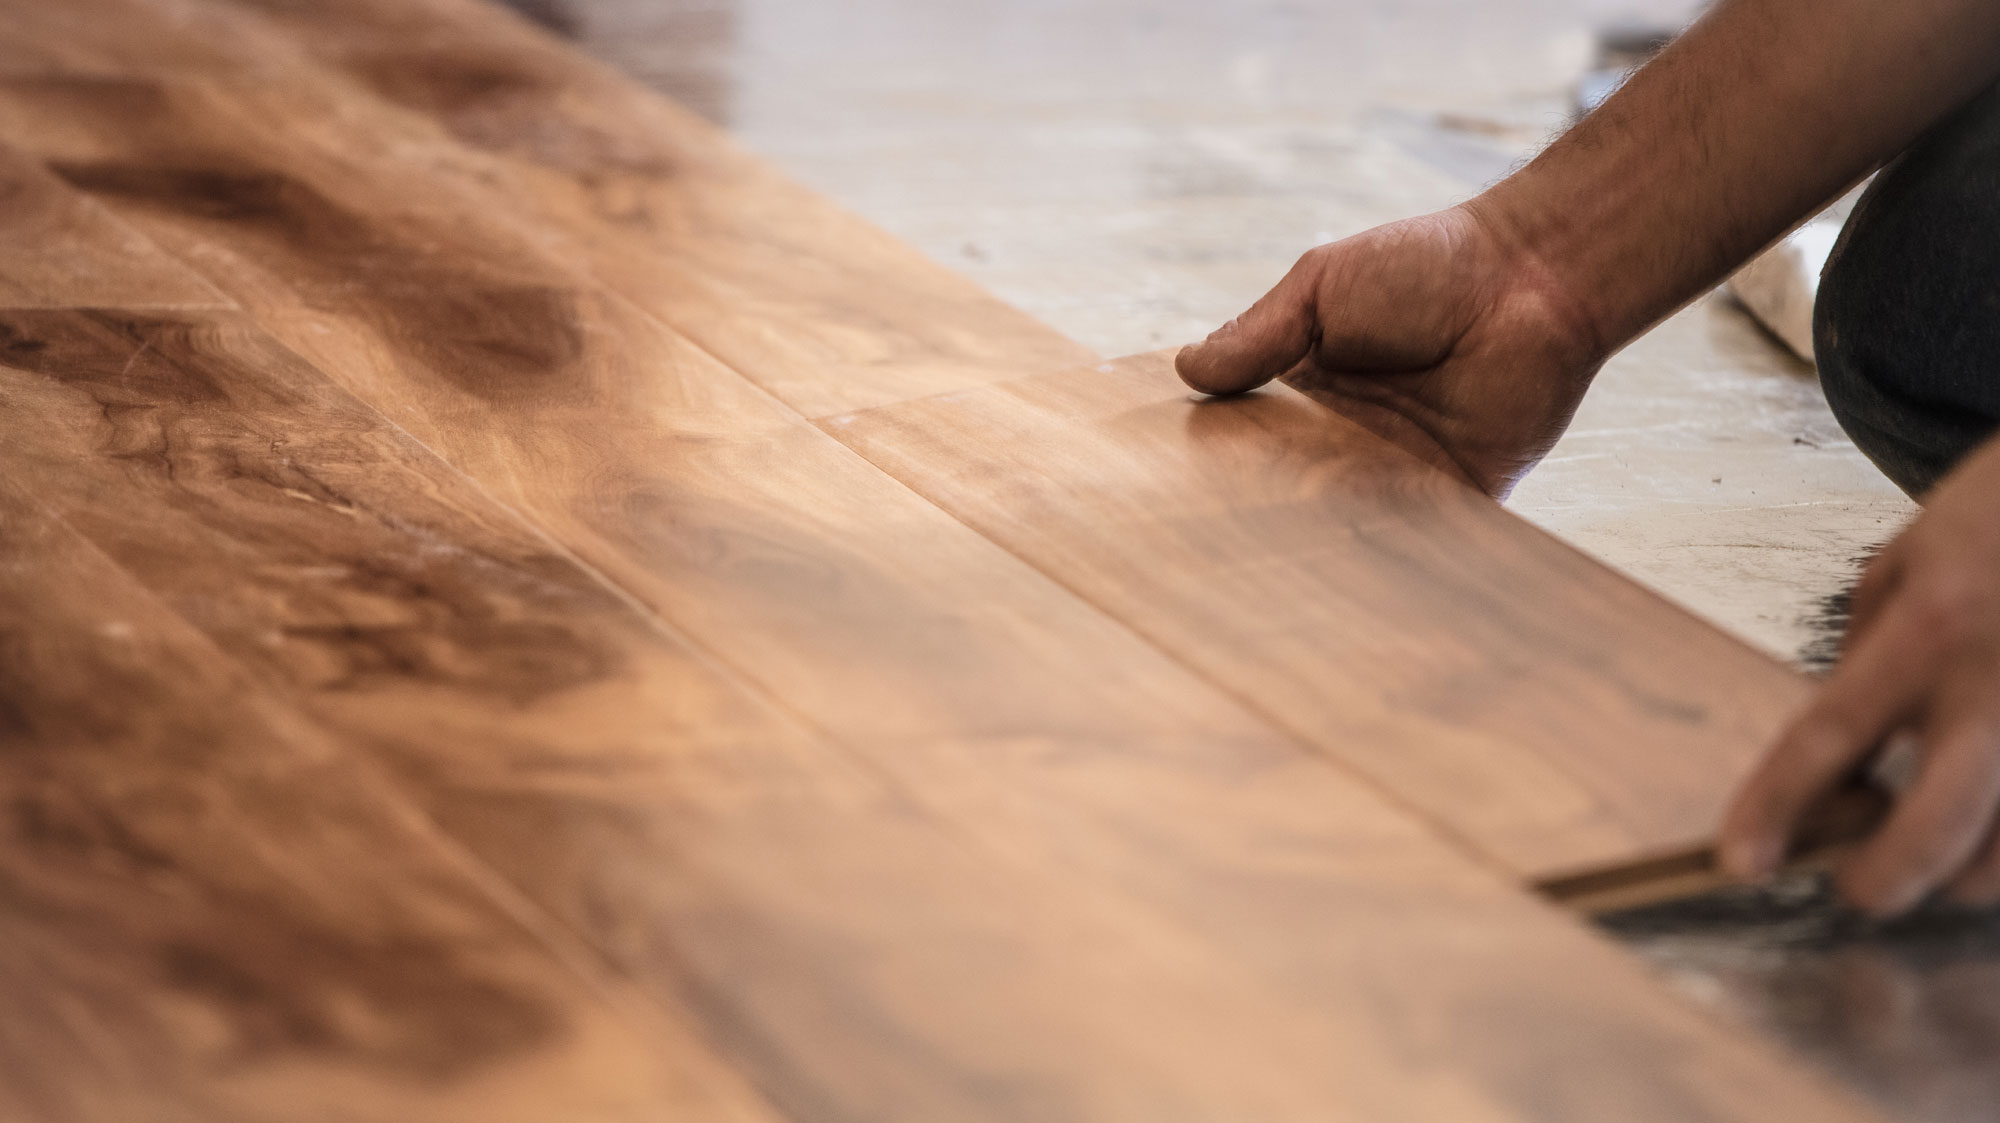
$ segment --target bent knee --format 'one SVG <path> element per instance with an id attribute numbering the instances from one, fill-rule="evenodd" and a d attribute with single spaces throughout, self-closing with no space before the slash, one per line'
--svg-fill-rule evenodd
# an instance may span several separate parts
<path id="1" fill-rule="evenodd" d="M 1823 273 L 1814 322 L 1816 355 L 1829 404 L 1858 446 L 1904 489 L 1918 495 L 1992 432 L 2000 416 L 2000 87 L 1995 87 L 1945 121 L 1876 178 L 1850 218 Z"/>

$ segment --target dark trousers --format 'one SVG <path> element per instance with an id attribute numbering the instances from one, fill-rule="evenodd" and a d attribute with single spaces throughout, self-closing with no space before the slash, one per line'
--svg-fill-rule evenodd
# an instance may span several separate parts
<path id="1" fill-rule="evenodd" d="M 2000 85 L 1996 85 L 1941 122 L 1876 177 L 1849 219 L 1823 276 L 1815 313 L 1815 346 L 1823 389 L 1836 417 L 1860 449 L 1905 491 L 1918 498 L 2000 425 Z"/>

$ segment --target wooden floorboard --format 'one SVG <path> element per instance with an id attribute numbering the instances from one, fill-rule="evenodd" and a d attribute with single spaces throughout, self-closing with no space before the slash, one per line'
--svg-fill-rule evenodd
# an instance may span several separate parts
<path id="1" fill-rule="evenodd" d="M 0 1117 L 29 1123 L 105 1121 L 501 1121 L 773 1120 L 758 1096 L 682 1025 L 611 1002 L 518 912 L 356 754 L 282 703 L 47 509 L 19 457 L 0 457 L 0 635 L 0 959 Z M 11 430 L 50 419 L 2 391 Z"/>
<path id="2" fill-rule="evenodd" d="M 93 5 L 15 16 L 15 67 L 62 60 L 85 68 L 111 58 L 113 69 L 190 74 L 294 70 L 288 58 L 304 51 L 323 59 L 385 102 L 429 119 L 470 149 L 506 156 L 541 205 L 574 218 L 569 237 L 585 231 L 605 280 L 640 287 L 660 298 L 647 309 L 810 417 L 1014 376 L 1024 363 L 1046 370 L 1089 360 L 1092 353 L 881 231 L 784 178 L 701 120 L 599 66 L 497 8 L 476 3 L 382 0 L 325 5 L 216 4 L 158 0 L 147 7 L 176 33 L 133 59 L 134 39 Z"/>
<path id="3" fill-rule="evenodd" d="M 1183 613 L 1173 652 L 1242 697 L 1254 679 L 1260 700 L 1296 735 L 1337 750 L 1528 878 L 1540 879 L 1681 849 L 1706 840 L 1729 790 L 1762 744 L 1803 696 L 1803 682 L 1520 523 L 1484 516 L 1465 520 L 1424 540 L 1450 553 L 1456 545 L 1493 552 L 1490 566 L 1442 585 L 1486 593 L 1478 633 L 1441 642 L 1421 682 L 1388 684 L 1399 690 L 1429 691 L 1380 728 L 1317 680 L 1375 662 L 1368 644 L 1312 613 L 1345 611 L 1337 594 L 1286 616 L 1322 648 L 1317 660 L 1265 645 L 1236 658 L 1228 629 L 1253 636 L 1278 603 L 1298 604 L 1309 580 L 1281 598 L 1257 592 L 1211 636 L 1200 612 Z M 650 148 L 712 149 L 702 128 L 642 112 L 653 101 L 505 20 L 474 20 L 453 0 L 409 5 L 357 4 L 288 12 L 289 25 L 310 30 L 314 53 L 365 89 L 381 94 L 381 74 L 366 61 L 393 40 L 409 70 L 445 75 L 477 63 L 493 80 L 454 99 L 385 98 L 483 153 L 504 157 L 504 171 L 453 166 L 451 175 L 504 175 L 522 201 L 523 223 L 561 231 L 573 259 L 651 317 L 678 324 L 686 295 L 676 273 L 680 244 L 604 205 L 600 189 L 613 168 L 576 153 Z M 729 657 L 776 679 L 773 689 L 834 730 L 880 733 L 871 719 L 907 704 L 900 689 L 868 691 L 884 673 L 829 677 L 817 655 L 784 677 L 785 660 L 806 641 L 780 621 L 748 632 L 782 641 Z M 717 338 L 767 335 L 788 317 L 749 299 L 757 325 L 721 325 L 696 340 L 752 379 L 810 417 L 840 399 L 850 371 L 793 354 L 745 352 Z M 654 213 L 680 212 L 714 193 L 685 179 L 646 180 Z M 648 544 L 612 542 L 591 560 L 615 572 Z M 817 313 L 869 336 L 876 314 L 820 306 Z M 821 716 L 850 698 L 873 703 L 861 724 Z M 1535 614 L 1507 589 L 1562 586 Z M 725 627 L 769 611 L 760 594 L 715 621 Z M 826 488 L 825 511 L 866 490 L 858 484 Z M 552 86 L 601 93 L 601 98 L 526 96 Z M 1367 688 L 1375 706 L 1397 710 L 1406 695 Z M 1591 643 L 1619 645 L 1622 663 L 1603 663 Z M 1467 683 L 1467 655 L 1491 671 Z M 1019 372 L 1034 372 L 1043 355 L 1024 352 Z M 1317 573 L 1334 572 L 1342 556 L 1328 553 Z M 1235 560 L 1253 563 L 1260 548 L 1253 540 Z M 1430 591 L 1420 577 L 1402 585 L 1410 594 Z M 1130 595 L 1137 586 L 1122 582 L 1105 596 Z M 967 688 L 979 694 L 990 679 L 983 671 Z M 1516 646 L 1507 632 L 1524 628 L 1529 642 Z M 947 698 L 955 714 L 965 712 L 967 698 Z M 787 448 L 782 458 L 825 460 Z M 621 572 L 621 580 L 645 585 L 647 576 Z M 829 480 L 849 478 L 828 461 Z M 953 450 L 974 457 L 980 441 Z M 1423 646 L 1404 632 L 1403 649 Z M 1415 737 L 1427 751 L 1403 751 Z M 879 305 L 900 306 L 892 292 Z"/>
<path id="4" fill-rule="evenodd" d="M 1143 634 L 1297 736 L 1359 772 L 1524 877 L 1534 880 L 1694 847 L 1710 837 L 1729 795 L 1807 692 L 1806 680 L 1508 514 L 1482 495 L 1280 384 L 1243 400 L 1198 402 L 1174 376 L 1167 352 L 829 419 L 825 427 L 875 463 Z"/>
<path id="5" fill-rule="evenodd" d="M 223 647 L 397 776 L 430 815 L 660 1006 L 698 1020 L 703 1035 L 794 1118 L 1018 1119 L 1431 1118 L 1537 1107 L 1541 1118 L 1594 1118 L 1622 1103 L 1633 1118 L 1735 1117 L 1781 1089 L 1817 1119 L 1851 1110 L 1753 1048 L 1746 1052 L 1655 991 L 1623 957 L 1468 864 L 1331 770 L 1241 743 L 1207 761 L 1060 740 L 979 746 L 986 752 L 1106 755 L 1064 770 L 1107 787 L 1151 779 L 1116 825 L 1030 792 L 991 764 L 915 801 L 832 747 L 789 731 L 422 448 L 231 312 L 0 311 L 7 469 Z M 1553 1095 L 1525 1075 L 1552 1062 L 1547 1039 L 1517 1033 L 1523 1018 L 1599 1057 L 1593 1077 Z M 1070 862 L 1119 867 L 1122 893 L 1097 890 Z M 1426 1056 L 1453 1057 L 1454 1080 L 1431 1087 Z M 1400 979 L 1394 996 L 1371 985 L 1386 973 Z"/>
<path id="6" fill-rule="evenodd" d="M 835 750 L 793 733 L 669 642 L 435 460 L 248 327 L 212 316 L 35 310 L 5 314 L 8 473 L 32 481 L 89 535 L 225 647 L 304 699 L 317 718 L 388 766 L 438 821 L 663 1007 L 694 1012 L 727 1055 L 795 1117 L 944 1119 L 1225 1117 L 1242 1111 L 1305 1120 L 1353 1098 L 1314 1057 L 1341 1050 L 1340 1023 L 1245 981 L 1212 951 L 1149 916 L 1062 885 L 960 838 Z M 1381 841 L 1422 842 L 1388 816 Z M 1436 868 L 1447 880 L 1474 881 L 1445 859 Z M 292 962 L 316 968 L 309 947 Z"/>
<path id="7" fill-rule="evenodd" d="M 52 170 L 62 208 L 103 207 L 241 308 L 26 308 L 0 313 L 5 468 L 230 658 L 393 778 L 406 798 L 664 1018 L 681 1019 L 787 1117 L 801 1120 L 1860 1119 L 1869 1115 L 1753 1040 L 1694 1015 L 1622 953 L 1523 893 L 1122 625 L 867 464 L 766 389 L 819 376 L 766 335 L 866 340 L 905 313 L 811 306 L 777 279 L 731 323 L 751 341 L 734 351 L 685 338 L 660 308 L 688 291 L 620 264 L 663 251 L 571 206 L 545 147 L 482 143 L 350 76 L 305 66 L 262 6 L 103 3 L 0 22 L 0 133 Z M 867 389 L 857 402 L 930 384 L 915 366 Z M 526 33 L 463 8 L 474 41 Z M 951 386 L 998 377 L 994 367 L 944 364 Z M 457 40 L 422 24 L 405 45 Z M 347 59 L 336 35 L 315 50 Z"/>

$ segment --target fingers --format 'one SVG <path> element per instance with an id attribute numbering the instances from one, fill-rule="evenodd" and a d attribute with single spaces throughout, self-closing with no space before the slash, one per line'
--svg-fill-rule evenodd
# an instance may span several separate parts
<path id="1" fill-rule="evenodd" d="M 1317 289 L 1322 266 L 1320 255 L 1308 252 L 1278 284 L 1247 311 L 1210 335 L 1206 341 L 1183 348 L 1176 358 L 1177 373 L 1192 389 L 1209 394 L 1245 393 L 1284 374 L 1305 357 L 1312 346 L 1317 323 Z"/>
<path id="2" fill-rule="evenodd" d="M 1841 870 L 1838 883 L 1843 897 L 1856 907 L 1880 916 L 1900 914 L 1963 869 L 1955 883 L 1976 890 L 1993 879 L 1993 871 L 1964 868 L 1991 830 L 1995 807 L 2000 804 L 2000 716 L 1983 696 L 1971 695 L 1958 703 L 1939 706 L 1925 724 L 1926 753 L 1916 781 L 1901 798 L 1887 823 Z"/>
<path id="3" fill-rule="evenodd" d="M 1886 614 L 1847 655 L 1807 710 L 1788 729 L 1736 797 L 1726 817 L 1720 844 L 1720 860 L 1726 872 L 1742 880 L 1760 880 L 1776 871 L 1802 815 L 1818 799 L 1843 779 L 1922 702 L 1936 659 L 1916 613 Z"/>
<path id="4" fill-rule="evenodd" d="M 1985 837 L 1971 860 L 1947 885 L 1947 896 L 1957 903 L 1978 907 L 1989 907 L 2000 903 L 2000 821 L 1989 826 Z"/>

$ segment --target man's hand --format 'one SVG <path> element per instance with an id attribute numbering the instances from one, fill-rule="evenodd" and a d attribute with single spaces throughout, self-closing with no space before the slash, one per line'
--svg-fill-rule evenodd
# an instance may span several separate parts
<path id="1" fill-rule="evenodd" d="M 1723 864 L 1742 879 L 1762 878 L 1775 869 L 1801 816 L 1817 798 L 1865 764 L 1886 738 L 1907 731 L 1918 743 L 1918 771 L 1883 828 L 1839 870 L 1839 890 L 1850 904 L 1880 916 L 1901 913 L 1941 886 L 1962 903 L 2000 903 L 2000 833 L 1996 833 L 1996 806 L 2000 806 L 2000 442 L 1989 442 L 1930 493 L 1925 511 L 1871 564 L 1856 590 L 1845 654 L 1834 674 L 1740 792 L 1727 818 L 1722 837 Z"/>
<path id="2" fill-rule="evenodd" d="M 1553 445 L 1602 360 L 1711 286 L 1802 218 L 1892 157 L 1943 115 L 2000 77 L 2000 5 L 1986 0 L 1717 0 L 1687 32 L 1534 161 L 1461 207 L 1383 227 L 1312 251 L 1253 309 L 1180 357 L 1179 370 L 1191 387 L 1210 393 L 1242 392 L 1279 377 L 1500 496 Z"/>
<path id="3" fill-rule="evenodd" d="M 1280 377 L 1344 414 L 1434 462 L 1456 469 L 1490 494 L 1503 495 L 1554 445 L 1605 355 L 1576 304 L 1526 255 L 1516 251 L 1474 210 L 1462 207 L 1381 227 L 1308 252 L 1279 284 L 1248 311 L 1178 356 L 1177 369 L 1189 386 L 1212 395 L 1244 392 Z"/>

